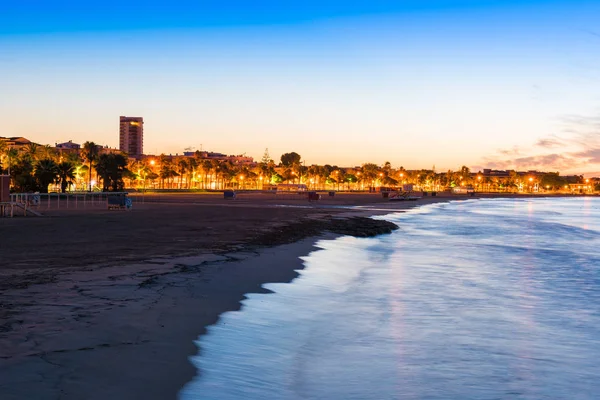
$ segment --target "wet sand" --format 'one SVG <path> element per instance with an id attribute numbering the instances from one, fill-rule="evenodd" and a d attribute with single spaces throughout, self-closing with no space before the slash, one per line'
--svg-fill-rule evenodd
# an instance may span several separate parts
<path id="1" fill-rule="evenodd" d="M 299 257 L 311 251 L 317 239 L 331 233 L 366 236 L 390 231 L 391 227 L 354 218 L 389 213 L 424 204 L 466 198 L 455 196 L 426 197 L 416 202 L 391 203 L 377 194 L 343 194 L 314 203 L 292 197 L 275 198 L 248 193 L 231 202 L 214 195 L 178 195 L 148 196 L 131 211 L 81 210 L 47 210 L 44 217 L 0 219 L 0 398 L 5 399 L 163 399 L 176 398 L 178 390 L 197 373 L 186 357 L 198 353 L 193 341 L 224 312 L 238 309 L 245 293 L 262 291 L 261 285 L 268 282 L 290 282 L 302 266 Z"/>

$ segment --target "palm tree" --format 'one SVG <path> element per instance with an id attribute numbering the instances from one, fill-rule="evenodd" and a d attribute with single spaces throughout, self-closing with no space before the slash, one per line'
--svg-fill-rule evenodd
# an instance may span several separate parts
<path id="1" fill-rule="evenodd" d="M 67 161 L 63 161 L 57 165 L 58 175 L 58 180 L 61 186 L 61 193 L 65 193 L 68 186 L 74 183 L 75 177 L 75 166 L 71 163 Z"/>
<path id="2" fill-rule="evenodd" d="M 117 191 L 122 190 L 124 186 L 123 177 L 128 171 L 126 167 L 128 160 L 123 154 L 103 154 L 98 157 L 96 168 L 98 175 L 103 179 L 103 191 Z"/>
<path id="3" fill-rule="evenodd" d="M 24 149 L 25 153 L 26 157 L 27 156 L 33 161 L 37 160 L 38 152 L 39 154 L 40 147 L 38 144 L 31 142 L 26 145 Z M 46 159 L 50 159 L 48 158 L 43 158 Z"/>
<path id="4" fill-rule="evenodd" d="M 5 140 L 0 139 L 0 174 L 2 173 L 3 167 L 3 161 L 6 151 L 7 153 L 8 147 Z"/>
<path id="5" fill-rule="evenodd" d="M 91 179 L 92 175 L 92 164 L 98 160 L 99 154 L 98 146 L 93 142 L 88 141 L 84 143 L 82 153 L 83 158 L 88 162 L 89 166 L 89 177 L 88 181 L 89 185 L 89 191 L 93 190 L 92 189 Z"/>
<path id="6" fill-rule="evenodd" d="M 162 183 L 162 189 L 164 189 L 164 183 L 165 179 L 173 181 L 171 180 L 178 175 L 175 169 L 173 163 L 171 159 L 165 155 L 161 155 L 160 160 L 161 165 L 160 166 L 159 176 L 160 176 Z"/>
<path id="7" fill-rule="evenodd" d="M 186 173 L 187 172 L 189 167 L 188 166 L 187 160 L 184 158 L 180 158 L 177 162 L 176 166 L 177 168 L 177 172 L 179 175 L 179 189 L 182 189 L 182 183 L 183 177 Z"/>
<path id="8" fill-rule="evenodd" d="M 19 156 L 18 150 L 14 148 L 10 148 L 6 151 L 7 161 L 7 165 L 8 175 L 11 175 L 11 168 L 16 161 L 18 160 Z"/>
<path id="9" fill-rule="evenodd" d="M 58 181 L 59 170 L 57 165 L 54 160 L 48 159 L 42 159 L 37 162 L 35 168 L 34 172 L 34 176 L 38 183 L 40 188 L 40 193 L 48 193 L 48 186 L 52 183 L 54 183 Z"/>
<path id="10" fill-rule="evenodd" d="M 201 162 L 201 166 L 204 173 L 203 186 L 204 189 L 207 189 L 207 183 L 208 175 L 212 173 L 213 169 L 213 163 L 209 160 L 204 160 Z"/>
<path id="11" fill-rule="evenodd" d="M 57 158 L 57 153 L 55 149 L 49 145 L 45 145 L 40 147 L 38 148 L 40 149 L 36 150 L 36 154 L 41 158 L 48 159 L 52 159 L 56 160 L 58 157 Z"/>
<path id="12" fill-rule="evenodd" d="M 198 165 L 198 161 L 194 158 L 190 158 L 187 160 L 188 164 L 187 187 L 188 189 L 192 188 L 192 186 L 196 173 Z"/>

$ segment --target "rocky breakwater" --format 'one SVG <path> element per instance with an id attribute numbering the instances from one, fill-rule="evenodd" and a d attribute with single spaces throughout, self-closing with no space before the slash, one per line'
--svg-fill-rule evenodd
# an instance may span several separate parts
<path id="1" fill-rule="evenodd" d="M 249 239 L 245 246 L 250 247 L 267 247 L 291 243 L 310 237 L 317 236 L 327 232 L 342 235 L 347 235 L 357 237 L 371 237 L 383 234 L 388 234 L 399 228 L 396 224 L 383 220 L 377 220 L 366 217 L 342 217 L 325 216 L 318 218 L 307 218 L 296 221 L 298 222 L 284 224 L 280 226 L 271 226 L 268 230 L 259 233 L 255 236 Z"/>

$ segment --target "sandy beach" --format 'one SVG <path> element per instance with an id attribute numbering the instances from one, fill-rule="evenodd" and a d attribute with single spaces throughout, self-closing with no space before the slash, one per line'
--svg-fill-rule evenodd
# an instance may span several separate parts
<path id="1" fill-rule="evenodd" d="M 222 196 L 190 194 L 148 197 L 131 211 L 66 209 L 47 211 L 44 217 L 0 219 L 0 399 L 171 399 L 197 372 L 187 358 L 199 352 L 193 341 L 224 312 L 238 309 L 245 293 L 262 291 L 261 285 L 268 282 L 290 282 L 302 267 L 299 257 L 315 249 L 314 242 L 324 235 L 347 234 L 365 236 L 389 232 L 393 228 L 384 221 L 374 221 L 363 217 L 394 212 L 425 204 L 468 198 L 449 195 L 423 198 L 417 202 L 389 202 L 378 194 L 341 194 L 312 203 L 294 198 L 277 198 L 251 194 L 227 202 Z"/>

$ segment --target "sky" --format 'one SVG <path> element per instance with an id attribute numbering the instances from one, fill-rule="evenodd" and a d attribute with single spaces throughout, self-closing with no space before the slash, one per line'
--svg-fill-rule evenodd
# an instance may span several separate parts
<path id="1" fill-rule="evenodd" d="M 276 161 L 283 152 L 297 151 L 308 164 L 325 163 L 349 166 L 390 161 L 394 167 L 456 169 L 464 165 L 474 168 L 531 169 L 593 174 L 600 171 L 600 1 L 553 1 L 399 0 L 282 2 L 273 0 L 235 1 L 37 1 L 24 0 L 0 5 L 0 136 L 24 136 L 43 145 L 70 140 L 81 143 L 87 140 L 117 148 L 119 115 L 144 117 L 144 153 L 181 154 L 186 148 L 250 155 L 260 160 L 266 148 Z"/>

